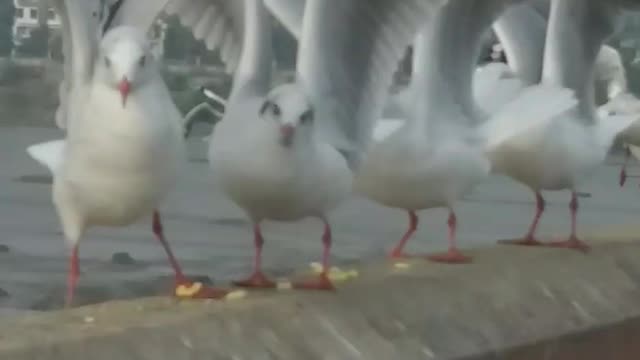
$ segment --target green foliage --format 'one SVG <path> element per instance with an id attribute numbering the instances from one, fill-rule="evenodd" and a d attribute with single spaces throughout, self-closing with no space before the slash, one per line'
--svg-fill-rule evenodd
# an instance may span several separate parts
<path id="1" fill-rule="evenodd" d="M 13 48 L 12 29 L 14 18 L 15 13 L 15 9 L 13 1 L 6 0 L 4 1 L 0 1 L 0 56 L 8 56 L 11 52 Z"/>

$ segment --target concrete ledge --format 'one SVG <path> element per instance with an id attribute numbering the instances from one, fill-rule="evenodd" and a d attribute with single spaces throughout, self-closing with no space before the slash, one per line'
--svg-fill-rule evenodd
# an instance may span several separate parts
<path id="1" fill-rule="evenodd" d="M 503 247 L 481 249 L 473 252 L 475 264 L 462 266 L 437 265 L 419 260 L 409 262 L 410 268 L 398 268 L 386 262 L 363 266 L 358 279 L 342 284 L 337 294 L 301 292 L 251 293 L 244 299 L 223 302 L 177 301 L 172 299 L 154 298 L 112 303 L 38 315 L 29 315 L 0 325 L 0 359 L 97 360 L 301 359 L 372 360 L 449 359 L 482 360 L 495 359 L 568 360 L 637 359 L 640 352 L 640 256 L 640 243 L 622 242 L 597 242 L 591 254 L 585 255 L 568 250 Z"/>

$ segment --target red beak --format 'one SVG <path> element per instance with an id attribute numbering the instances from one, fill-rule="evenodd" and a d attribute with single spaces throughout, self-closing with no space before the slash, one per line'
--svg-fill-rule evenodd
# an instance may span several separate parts
<path id="1" fill-rule="evenodd" d="M 280 127 L 281 139 L 283 145 L 286 146 L 290 146 L 292 142 L 295 129 L 294 125 L 286 124 Z"/>
<path id="2" fill-rule="evenodd" d="M 118 86 L 118 88 L 121 94 L 123 107 L 125 107 L 126 103 L 130 90 L 131 85 L 125 76 L 121 81 Z"/>

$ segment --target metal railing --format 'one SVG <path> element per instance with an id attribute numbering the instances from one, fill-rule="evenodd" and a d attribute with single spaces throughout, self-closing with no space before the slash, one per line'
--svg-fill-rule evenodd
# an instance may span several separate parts
<path id="1" fill-rule="evenodd" d="M 224 109 L 222 112 L 213 107 L 209 102 L 205 101 L 193 107 L 184 117 L 185 139 L 190 135 L 193 126 L 196 122 L 197 118 L 196 115 L 203 111 L 207 111 L 213 115 L 212 121 L 206 121 L 213 125 L 224 116 Z M 202 86 L 199 90 L 209 99 L 220 105 L 224 108 L 226 108 L 227 102 L 224 98 L 213 91 Z"/>

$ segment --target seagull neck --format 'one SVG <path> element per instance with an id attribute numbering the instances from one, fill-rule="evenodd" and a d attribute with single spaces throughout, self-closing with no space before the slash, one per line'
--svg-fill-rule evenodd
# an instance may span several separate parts
<path id="1" fill-rule="evenodd" d="M 272 29 L 269 15 L 263 4 L 262 0 L 244 0 L 244 13 L 243 48 L 238 67 L 234 77 L 234 85 L 232 91 L 232 97 L 242 89 L 250 89 L 262 93 L 268 91 L 271 79 L 272 64 L 273 62 L 271 36 Z"/>

